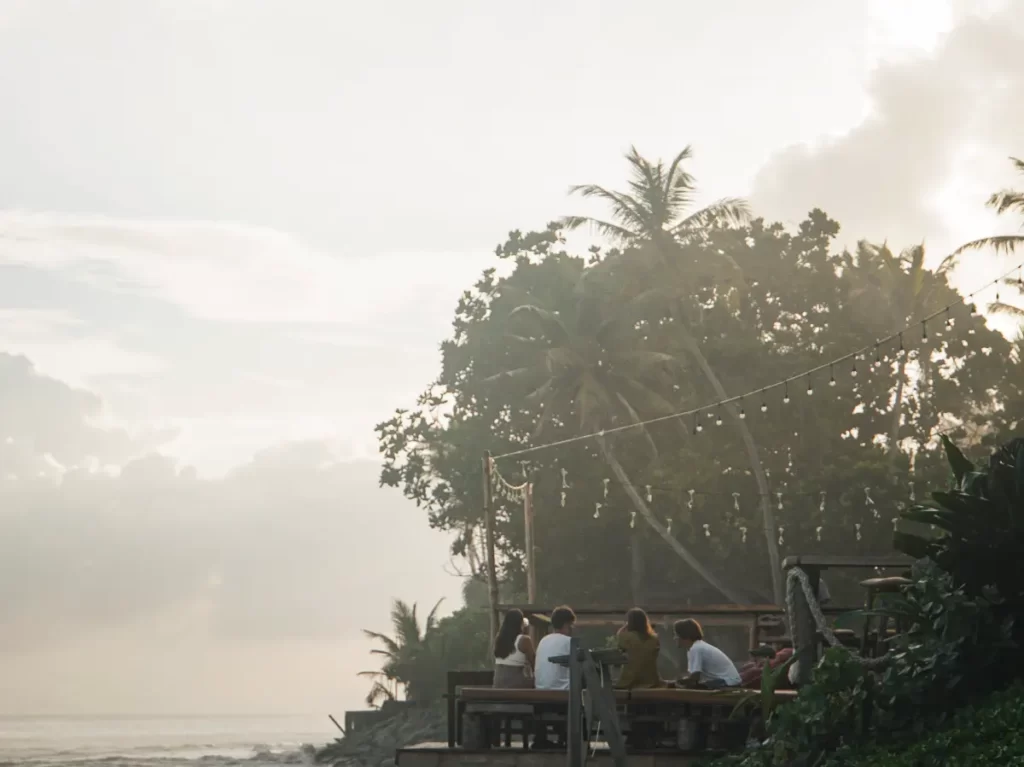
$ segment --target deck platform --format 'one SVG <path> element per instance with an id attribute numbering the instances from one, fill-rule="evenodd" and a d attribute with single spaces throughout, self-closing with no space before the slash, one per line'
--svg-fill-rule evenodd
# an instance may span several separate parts
<path id="1" fill-rule="evenodd" d="M 519 748 L 496 748 L 476 751 L 459 748 L 450 748 L 443 742 L 432 743 L 428 742 L 397 749 L 396 764 L 400 767 L 566 767 L 566 753 L 561 750 L 530 751 Z M 627 757 L 628 767 L 688 767 L 715 756 L 714 752 L 705 751 L 688 753 L 660 750 L 656 751 L 630 753 Z M 605 744 L 597 744 L 594 756 L 587 759 L 588 764 L 596 763 L 605 767 L 611 767 L 612 759 Z"/>

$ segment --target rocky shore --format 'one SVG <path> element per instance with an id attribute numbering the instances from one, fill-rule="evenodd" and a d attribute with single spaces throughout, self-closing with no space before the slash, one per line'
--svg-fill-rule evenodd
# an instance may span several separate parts
<path id="1" fill-rule="evenodd" d="M 442 705 L 429 707 L 406 709 L 390 719 L 325 747 L 316 754 L 317 763 L 342 767 L 392 767 L 395 763 L 395 753 L 398 748 L 408 745 L 425 742 L 443 742 L 447 740 L 446 712 Z"/>

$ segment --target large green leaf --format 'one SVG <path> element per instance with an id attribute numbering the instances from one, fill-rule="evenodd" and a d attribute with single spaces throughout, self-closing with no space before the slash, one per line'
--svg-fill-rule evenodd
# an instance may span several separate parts
<path id="1" fill-rule="evenodd" d="M 959 449 L 949 438 L 946 434 L 941 435 L 942 443 L 946 453 L 949 464 L 959 486 L 966 474 L 975 471 L 976 467 Z"/>

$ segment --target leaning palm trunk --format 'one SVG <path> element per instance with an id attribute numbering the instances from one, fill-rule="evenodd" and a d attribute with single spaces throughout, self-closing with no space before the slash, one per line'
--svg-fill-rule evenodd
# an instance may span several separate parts
<path id="1" fill-rule="evenodd" d="M 782 576 L 780 555 L 777 542 L 775 538 L 776 524 L 770 497 L 770 491 L 757 446 L 747 425 L 740 417 L 734 405 L 730 403 L 725 406 L 742 440 L 758 489 L 762 521 L 768 551 L 774 601 L 778 605 L 784 604 L 785 597 Z M 695 338 L 688 332 L 684 332 L 684 341 L 689 352 L 695 359 L 720 401 L 728 398 L 726 391 L 698 345 Z"/>
<path id="2" fill-rule="evenodd" d="M 604 456 L 617 480 L 621 483 L 634 506 L 643 518 L 696 573 L 733 603 L 742 604 L 744 600 L 735 592 L 704 567 L 689 550 L 677 541 L 652 513 L 632 483 L 624 469 L 615 457 L 611 447 L 603 436 L 598 436 L 598 441 Z"/>

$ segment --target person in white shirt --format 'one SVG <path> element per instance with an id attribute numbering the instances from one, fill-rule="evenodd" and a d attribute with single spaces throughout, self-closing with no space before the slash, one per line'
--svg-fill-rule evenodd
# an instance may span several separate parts
<path id="1" fill-rule="evenodd" d="M 536 689 L 568 690 L 570 685 L 568 666 L 550 662 L 551 657 L 568 655 L 570 650 L 570 641 L 576 617 L 572 609 L 566 606 L 554 608 L 551 614 L 551 632 L 540 640 L 536 648 L 536 662 L 534 674 L 534 681 Z"/>
<path id="2" fill-rule="evenodd" d="M 696 620 L 686 619 L 675 622 L 673 627 L 678 646 L 687 651 L 687 675 L 678 681 L 678 685 L 684 687 L 701 687 L 707 689 L 717 689 L 740 686 L 741 682 L 739 673 L 735 665 L 724 652 L 704 641 L 702 628 Z"/>

